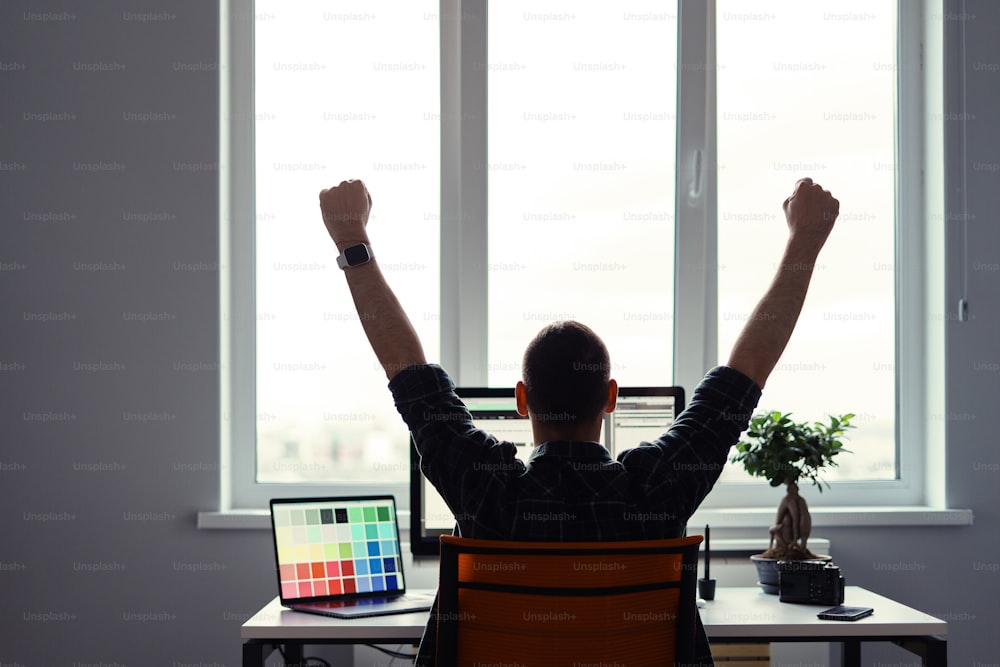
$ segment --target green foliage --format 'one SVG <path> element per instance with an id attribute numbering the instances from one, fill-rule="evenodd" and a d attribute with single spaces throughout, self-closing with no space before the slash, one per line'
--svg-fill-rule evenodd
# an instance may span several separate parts
<path id="1" fill-rule="evenodd" d="M 742 463 L 747 472 L 753 476 L 766 478 L 773 487 L 807 478 L 822 492 L 820 470 L 827 466 L 838 466 L 834 457 L 842 452 L 849 452 L 840 440 L 847 429 L 855 428 L 849 421 L 856 415 L 849 413 L 837 417 L 831 416 L 828 424 L 819 421 L 796 423 L 790 419 L 791 413 L 772 412 L 758 413 L 753 417 L 743 439 L 737 445 L 738 452 L 730 460 L 735 463 Z"/>

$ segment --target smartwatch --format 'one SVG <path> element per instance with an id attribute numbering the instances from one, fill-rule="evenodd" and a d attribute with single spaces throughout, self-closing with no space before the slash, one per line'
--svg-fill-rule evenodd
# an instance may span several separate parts
<path id="1" fill-rule="evenodd" d="M 373 257 L 370 245 L 359 243 L 345 248 L 342 254 L 337 257 L 337 266 L 343 270 L 347 268 L 361 265 L 370 261 Z"/>

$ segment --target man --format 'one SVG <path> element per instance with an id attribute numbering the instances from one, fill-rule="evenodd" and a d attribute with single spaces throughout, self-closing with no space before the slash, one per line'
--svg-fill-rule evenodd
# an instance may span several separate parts
<path id="1" fill-rule="evenodd" d="M 603 413 L 614 410 L 617 393 L 606 348 L 594 332 L 578 322 L 559 322 L 544 328 L 528 346 L 515 393 L 519 413 L 529 416 L 536 445 L 526 464 L 515 458 L 515 446 L 476 429 L 443 368 L 427 364 L 419 339 L 371 254 L 366 226 L 373 200 L 361 180 L 346 181 L 319 194 L 324 222 L 341 255 L 337 262 L 345 272 L 364 330 L 387 376 L 396 405 L 413 436 L 422 471 L 454 512 L 464 537 L 534 541 L 603 541 L 680 537 L 687 521 L 718 479 L 732 446 L 745 429 L 767 379 L 777 363 L 798 320 L 816 260 L 839 214 L 839 202 L 809 178 L 799 180 L 783 206 L 790 234 L 776 276 L 739 335 L 726 365 L 711 370 L 695 391 L 688 407 L 661 438 L 625 451 L 615 461 L 598 441 Z M 421 644 L 417 665 L 433 664 L 435 631 L 433 614 Z M 714 664 L 699 618 L 697 636 L 701 664 Z"/>

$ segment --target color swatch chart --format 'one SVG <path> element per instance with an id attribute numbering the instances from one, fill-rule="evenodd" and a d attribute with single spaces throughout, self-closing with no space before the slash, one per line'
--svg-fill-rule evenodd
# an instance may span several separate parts
<path id="1" fill-rule="evenodd" d="M 336 501 L 282 504 L 274 503 L 272 508 L 282 600 L 344 594 L 402 590 L 403 585 L 394 509 L 390 499 L 363 501 Z"/>

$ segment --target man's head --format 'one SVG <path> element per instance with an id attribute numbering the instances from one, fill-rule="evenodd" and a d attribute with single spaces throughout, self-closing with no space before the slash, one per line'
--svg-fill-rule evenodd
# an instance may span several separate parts
<path id="1" fill-rule="evenodd" d="M 529 344 L 524 354 L 522 365 L 522 382 L 518 383 L 517 393 L 519 410 L 530 415 L 535 423 L 557 432 L 569 434 L 598 424 L 603 413 L 613 410 L 618 387 L 610 377 L 610 363 L 608 351 L 602 340 L 588 327 L 576 321 L 561 321 L 549 325 L 542 329 Z"/>

